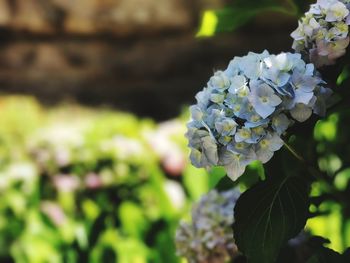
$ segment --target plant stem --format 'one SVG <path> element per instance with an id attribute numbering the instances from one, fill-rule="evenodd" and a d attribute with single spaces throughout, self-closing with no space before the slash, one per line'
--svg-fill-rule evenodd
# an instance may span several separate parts
<path id="1" fill-rule="evenodd" d="M 299 13 L 299 9 L 298 7 L 293 0 L 287 0 L 286 2 L 289 4 L 293 11 L 290 11 L 294 13 L 294 15 L 298 15 Z"/>
<path id="2" fill-rule="evenodd" d="M 297 10 L 291 10 L 288 8 L 277 6 L 271 6 L 269 7 L 263 8 L 258 12 L 275 12 L 284 14 L 290 16 L 297 16 Z"/>
<path id="3" fill-rule="evenodd" d="M 306 163 L 305 159 L 294 150 L 295 149 L 291 147 L 293 146 L 291 146 L 284 141 L 284 145 L 295 158 L 304 163 Z"/>

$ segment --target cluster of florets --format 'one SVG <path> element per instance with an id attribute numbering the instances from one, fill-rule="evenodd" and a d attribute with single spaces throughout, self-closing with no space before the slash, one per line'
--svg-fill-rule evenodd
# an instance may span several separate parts
<path id="1" fill-rule="evenodd" d="M 276 55 L 270 55 L 266 50 L 261 54 L 250 53 L 244 57 L 235 57 L 225 71 L 217 71 L 209 81 L 206 88 L 195 96 L 198 104 L 191 106 L 191 120 L 188 124 L 188 131 L 186 135 L 189 140 L 191 151 L 190 159 L 194 166 L 208 168 L 219 165 L 224 166 L 229 177 L 234 180 L 244 173 L 246 166 L 254 160 L 260 160 L 263 164 L 271 159 L 275 151 L 279 150 L 283 144 L 281 136 L 295 120 L 302 122 L 308 119 L 313 112 L 319 115 L 325 115 L 325 99 L 330 95 L 331 91 L 323 87 L 324 83 L 315 70 L 313 64 L 306 64 L 301 58 L 301 54 L 283 53 Z"/>
<path id="2" fill-rule="evenodd" d="M 350 17 L 349 13 L 350 5 L 350 0 L 318 0 L 316 4 L 311 5 L 310 9 L 301 20 L 298 27 L 291 35 L 294 40 L 293 47 L 297 52 L 301 52 L 307 54 L 311 62 L 315 64 L 317 68 L 324 65 L 330 65 L 335 63 L 336 59 L 342 56 L 346 53 L 346 49 L 349 44 L 349 31 Z"/>
<path id="3" fill-rule="evenodd" d="M 193 208 L 192 213 L 192 224 L 182 221 L 177 229 L 175 238 L 178 255 L 186 258 L 191 263 L 221 263 L 228 262 L 229 259 L 233 259 L 237 254 L 237 248 L 234 242 L 232 226 L 234 222 L 233 210 L 236 202 L 240 194 L 237 190 L 232 190 L 220 193 L 215 190 L 213 190 L 203 197 Z"/>

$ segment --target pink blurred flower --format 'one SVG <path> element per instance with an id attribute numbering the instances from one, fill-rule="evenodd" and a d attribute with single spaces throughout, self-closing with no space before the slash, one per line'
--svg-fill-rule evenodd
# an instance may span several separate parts
<path id="1" fill-rule="evenodd" d="M 163 156 L 162 161 L 165 171 L 169 174 L 175 176 L 181 175 L 181 174 L 184 169 L 186 165 L 186 161 L 183 154 L 175 151 L 171 152 L 169 152 L 169 153 Z"/>
<path id="2" fill-rule="evenodd" d="M 55 202 L 47 201 L 43 201 L 41 205 L 41 209 L 43 213 L 45 213 L 56 226 L 61 226 L 66 220 L 67 219 L 65 214 L 61 207 L 56 203 Z"/>
<path id="3" fill-rule="evenodd" d="M 85 184 L 87 188 L 92 189 L 97 189 L 102 187 L 103 185 L 103 183 L 99 175 L 94 173 L 90 173 L 86 175 L 85 180 Z"/>
<path id="4" fill-rule="evenodd" d="M 159 127 L 156 131 L 146 134 L 146 138 L 151 147 L 156 154 L 160 158 L 166 172 L 174 176 L 180 175 L 185 167 L 186 163 L 186 157 L 184 153 L 181 149 L 179 145 L 172 140 L 172 137 L 181 134 L 185 134 L 185 126 L 181 122 L 177 121 L 168 121 L 170 122 L 165 122 L 159 125 Z"/>
<path id="5" fill-rule="evenodd" d="M 72 175 L 57 175 L 53 177 L 53 181 L 54 185 L 59 191 L 66 192 L 72 192 L 76 190 L 80 185 L 80 181 L 79 180 L 76 176 Z"/>
<path id="6" fill-rule="evenodd" d="M 328 65 L 335 64 L 336 60 L 337 59 L 341 57 L 346 53 L 346 48 L 348 47 L 350 40 L 348 36 L 347 38 L 340 40 L 336 42 L 320 41 L 317 42 L 317 48 L 311 49 L 310 52 L 310 58 L 318 68 L 320 66 L 323 65 Z"/>

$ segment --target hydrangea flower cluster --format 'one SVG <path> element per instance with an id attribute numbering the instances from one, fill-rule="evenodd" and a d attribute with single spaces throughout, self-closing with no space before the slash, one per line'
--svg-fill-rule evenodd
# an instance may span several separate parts
<path id="1" fill-rule="evenodd" d="M 311 5 L 310 9 L 301 20 L 298 27 L 291 35 L 294 40 L 293 47 L 297 52 L 306 53 L 309 57 L 310 61 L 315 64 L 316 67 L 320 67 L 324 65 L 330 65 L 335 63 L 336 59 L 344 55 L 349 44 L 350 6 L 350 0 L 318 0 L 316 4 Z"/>
<path id="2" fill-rule="evenodd" d="M 176 233 L 176 239 L 177 255 L 187 258 L 190 263 L 221 263 L 228 262 L 229 259 L 233 259 L 237 254 L 237 248 L 234 242 L 232 226 L 234 221 L 233 210 L 236 202 L 240 194 L 237 190 L 231 190 L 219 193 L 215 190 L 213 190 L 202 197 L 200 201 L 193 207 L 192 214 L 192 223 L 181 221 Z"/>
<path id="3" fill-rule="evenodd" d="M 324 115 L 326 106 L 325 101 L 332 91 L 322 86 L 324 82 L 319 76 L 312 64 L 306 64 L 301 58 L 301 54 L 283 53 L 276 55 L 271 55 L 266 51 L 260 54 L 250 53 L 244 57 L 235 57 L 225 71 L 217 71 L 210 79 L 206 88 L 196 95 L 197 103 L 191 107 L 191 121 L 187 124 L 188 129 L 187 136 L 191 150 L 190 158 L 193 166 L 208 168 L 219 165 L 224 166 L 229 177 L 234 180 L 244 173 L 246 166 L 254 160 L 260 160 L 263 164 L 270 160 L 275 152 L 282 147 L 283 142 L 280 137 L 295 120 L 302 122 L 308 119 L 313 112 L 319 115 Z"/>

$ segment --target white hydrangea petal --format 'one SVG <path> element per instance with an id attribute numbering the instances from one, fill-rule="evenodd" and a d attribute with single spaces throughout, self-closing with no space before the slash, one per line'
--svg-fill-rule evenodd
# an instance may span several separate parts
<path id="1" fill-rule="evenodd" d="M 299 22 L 297 29 L 292 32 L 291 36 L 294 40 L 292 47 L 298 52 L 309 54 L 310 60 L 318 67 L 334 64 L 336 59 L 342 56 L 346 53 L 346 49 L 349 44 L 347 40 L 349 32 L 348 26 L 350 23 L 350 6 L 347 1 L 345 6 L 344 1 L 336 0 L 320 0 L 315 4 L 311 5 L 310 9 Z"/>
<path id="2" fill-rule="evenodd" d="M 221 161 L 224 166 L 228 176 L 231 180 L 235 181 L 244 173 L 246 166 L 246 164 L 240 161 L 239 158 L 240 154 L 235 154 L 229 151 L 225 151 L 223 155 L 221 157 Z"/>
<path id="3" fill-rule="evenodd" d="M 273 133 L 273 134 L 269 141 L 270 141 L 270 144 L 269 149 L 272 151 L 277 151 L 282 147 L 284 143 L 283 141 L 277 133 Z"/>
<path id="4" fill-rule="evenodd" d="M 298 103 L 300 104 L 296 104 L 296 105 L 291 111 L 291 116 L 296 120 L 300 122 L 303 122 L 310 118 L 312 113 L 312 110 L 304 104 Z"/>
<path id="5" fill-rule="evenodd" d="M 259 149 L 256 154 L 257 154 L 258 160 L 262 162 L 264 164 L 266 163 L 273 157 L 274 153 L 268 149 Z"/>
<path id="6" fill-rule="evenodd" d="M 225 166 L 226 172 L 227 170 L 227 175 L 232 181 L 236 181 L 245 171 L 246 167 L 246 165 L 242 165 L 241 163 L 237 162 L 233 162 L 228 165 Z"/>

